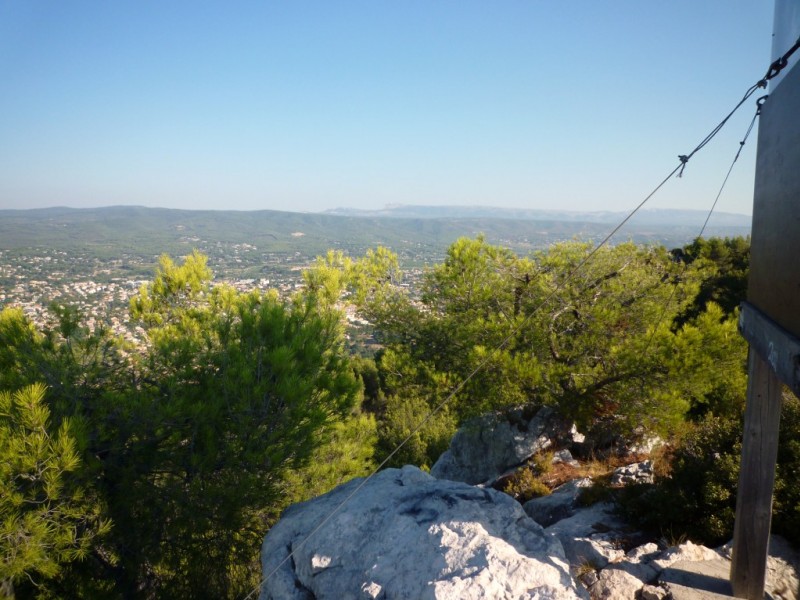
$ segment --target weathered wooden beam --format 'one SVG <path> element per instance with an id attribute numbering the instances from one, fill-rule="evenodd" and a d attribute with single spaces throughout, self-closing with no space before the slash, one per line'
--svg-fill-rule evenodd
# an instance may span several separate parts
<path id="1" fill-rule="evenodd" d="M 790 388 L 796 395 L 800 396 L 800 340 L 782 328 L 757 308 L 748 302 L 743 302 L 740 307 L 739 330 L 742 335 L 749 343 L 751 350 L 755 350 L 762 359 L 769 364 L 780 380 Z"/>
<path id="2" fill-rule="evenodd" d="M 731 572 L 731 583 L 734 596 L 751 600 L 763 600 L 772 510 L 772 498 L 775 476 L 781 407 L 782 388 L 781 381 L 769 363 L 761 358 L 760 354 L 751 348 L 749 355 L 747 402 L 745 416 L 741 467 L 738 487 Z"/>

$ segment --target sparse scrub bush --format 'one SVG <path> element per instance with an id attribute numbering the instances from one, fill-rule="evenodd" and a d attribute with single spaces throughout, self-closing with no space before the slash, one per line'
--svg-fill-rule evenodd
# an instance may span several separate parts
<path id="1" fill-rule="evenodd" d="M 638 524 L 660 534 L 664 532 L 685 532 L 690 539 L 711 545 L 717 545 L 728 540 L 732 533 L 741 449 L 741 424 L 739 418 L 709 416 L 688 433 L 674 452 L 671 476 L 658 478 L 655 485 L 632 485 L 622 489 L 619 497 L 624 512 Z"/>
<path id="2" fill-rule="evenodd" d="M 368 476 L 375 467 L 374 454 L 377 437 L 377 427 L 374 417 L 370 414 L 356 414 L 343 421 L 336 422 L 325 431 L 321 431 L 320 435 L 325 441 L 315 448 L 307 465 L 289 472 L 285 478 L 286 500 L 291 503 L 304 501 L 328 492 L 338 485 L 356 477 Z"/>
<path id="3" fill-rule="evenodd" d="M 577 505 L 586 507 L 601 502 L 612 500 L 614 492 L 610 484 L 610 474 L 606 474 L 593 480 L 592 485 L 582 489 L 577 499 Z"/>
<path id="4" fill-rule="evenodd" d="M 532 465 L 538 476 L 543 476 L 552 472 L 554 467 L 553 463 L 554 451 L 545 451 L 535 454 L 531 461 Z"/>
<path id="5" fill-rule="evenodd" d="M 360 356 L 352 356 L 352 362 L 353 368 L 356 375 L 361 381 L 363 389 L 363 400 L 362 405 L 364 409 L 377 416 L 382 415 L 385 410 L 386 402 L 385 396 L 381 387 L 380 374 L 378 368 L 374 359 Z"/>
<path id="6" fill-rule="evenodd" d="M 725 542 L 732 537 L 741 453 L 742 423 L 741 415 L 708 416 L 701 422 L 693 426 L 672 451 L 671 471 L 667 474 L 657 473 L 656 484 L 631 486 L 620 491 L 620 502 L 624 512 L 636 522 L 659 534 L 684 535 L 697 542 L 713 545 Z M 800 401 L 786 390 L 784 396 L 774 496 L 772 529 L 796 544 L 800 544 L 800 488 L 796 485 L 800 472 Z"/>
<path id="7" fill-rule="evenodd" d="M 653 467 L 653 472 L 656 478 L 666 478 L 671 476 L 674 457 L 675 446 L 679 443 L 680 438 L 676 437 L 670 442 L 659 446 L 652 451 L 648 458 L 652 461 Z"/>
<path id="8" fill-rule="evenodd" d="M 378 459 L 383 460 L 407 438 L 411 436 L 390 460 L 388 466 L 399 466 L 410 464 L 430 468 L 447 448 L 458 426 L 449 404 L 431 416 L 433 409 L 442 402 L 449 390 L 450 380 L 444 375 L 438 373 L 427 364 L 412 360 L 408 352 L 389 349 L 381 354 L 379 364 L 383 377 L 383 410 L 378 416 Z"/>
<path id="9" fill-rule="evenodd" d="M 518 470 L 508 481 L 504 487 L 503 491 L 513 497 L 521 503 L 524 503 L 534 498 L 548 495 L 552 492 L 549 487 L 539 479 L 530 467 L 526 466 Z"/>

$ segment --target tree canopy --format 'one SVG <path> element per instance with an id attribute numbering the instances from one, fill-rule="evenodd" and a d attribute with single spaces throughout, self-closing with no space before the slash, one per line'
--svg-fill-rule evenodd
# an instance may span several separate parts
<path id="1" fill-rule="evenodd" d="M 46 390 L 44 385 L 38 384 L 25 387 L 13 393 L 6 391 L 0 392 L 0 519 L 0 596 L 12 596 L 13 584 L 23 581 L 38 583 L 43 578 L 54 577 L 60 572 L 62 564 L 84 558 L 96 536 L 107 534 L 109 523 L 101 518 L 99 506 L 93 501 L 90 489 L 70 476 L 81 469 L 80 453 L 71 422 L 65 419 L 56 427 L 51 426 L 51 413 L 44 401 Z"/>
<path id="2" fill-rule="evenodd" d="M 119 597 L 161 596 L 192 597 L 239 597 L 249 592 L 254 584 L 260 540 L 280 509 L 289 501 L 307 498 L 300 484 L 311 459 L 335 442 L 342 448 L 337 458 L 353 460 L 344 472 L 359 476 L 370 464 L 372 419 L 357 416 L 361 387 L 345 350 L 341 315 L 312 292 L 281 300 L 275 293 L 241 293 L 226 285 L 213 285 L 204 256 L 194 253 L 180 265 L 163 256 L 153 281 L 143 286 L 131 303 L 131 314 L 148 332 L 144 349 L 125 348 L 105 331 L 90 332 L 80 326 L 74 312 L 56 308 L 59 322 L 46 332 L 39 332 L 17 309 L 0 312 L 0 390 L 14 390 L 41 380 L 50 386 L 46 400 L 55 417 L 50 427 L 40 385 L 13 392 L 16 406 L 31 406 L 42 441 L 42 456 L 30 457 L 31 467 L 50 460 L 54 475 L 76 471 L 76 481 L 90 483 L 95 498 L 88 515 L 102 517 L 103 529 L 69 536 L 73 513 L 56 513 L 60 525 L 53 535 L 78 541 L 38 546 L 52 548 L 39 559 L 30 554 L 26 571 L 16 570 L 0 578 L 12 579 L 21 594 L 29 583 L 18 576 L 33 569 L 45 577 L 39 588 L 56 596 Z M 32 434 L 17 427 L 5 430 L 3 453 L 12 456 Z M 52 494 L 61 489 L 56 478 L 40 484 Z M 330 486 L 338 482 L 337 464 L 326 476 Z M 3 519 L 14 518 L 12 509 L 2 503 Z M 326 491 L 320 481 L 308 493 Z M 49 565 L 63 562 L 58 572 Z M 1 402 L 10 406 L 7 394 Z"/>
<path id="3" fill-rule="evenodd" d="M 258 581 L 258 551 L 264 533 L 288 504 L 324 492 L 348 478 L 366 474 L 408 438 L 392 462 L 432 466 L 462 422 L 481 413 L 520 405 L 553 406 L 587 430 L 617 433 L 643 428 L 667 433 L 695 421 L 738 415 L 744 398 L 746 345 L 736 331 L 736 306 L 748 264 L 746 240 L 700 240 L 678 252 L 627 243 L 594 251 L 588 243 L 568 242 L 522 257 L 479 238 L 454 241 L 442 262 L 427 269 L 415 287 L 405 285 L 396 254 L 382 247 L 355 258 L 332 250 L 304 273 L 305 289 L 288 297 L 214 284 L 205 256 L 195 252 L 179 263 L 163 255 L 154 276 L 131 301 L 130 315 L 146 332 L 145 344 L 134 348 L 101 327 L 90 332 L 72 307 L 51 306 L 52 322 L 39 328 L 14 307 L 0 310 L 0 547 L 3 557 L 0 585 L 22 597 L 244 597 Z M 349 304 L 370 323 L 381 349 L 371 359 L 348 355 L 342 305 Z"/>
<path id="4" fill-rule="evenodd" d="M 735 331 L 735 317 L 708 300 L 695 318 L 676 321 L 694 304 L 712 270 L 709 261 L 681 261 L 663 248 L 622 244 L 593 252 L 589 244 L 574 242 L 558 244 L 528 257 L 519 257 L 480 238 L 458 240 L 449 248 L 444 261 L 425 272 L 417 298 L 401 285 L 396 256 L 382 248 L 354 262 L 333 254 L 317 263 L 316 273 L 339 269 L 338 281 L 363 316 L 374 324 L 376 335 L 386 348 L 377 356 L 388 418 L 383 422 L 384 437 L 392 443 L 404 437 L 434 407 L 455 389 L 459 390 L 416 443 L 418 450 L 399 454 L 401 459 L 429 465 L 441 449 L 441 443 L 462 420 L 482 412 L 527 403 L 555 406 L 585 427 L 608 427 L 628 431 L 640 426 L 664 432 L 679 425 L 690 410 L 732 402 L 743 394 L 744 344 Z"/>

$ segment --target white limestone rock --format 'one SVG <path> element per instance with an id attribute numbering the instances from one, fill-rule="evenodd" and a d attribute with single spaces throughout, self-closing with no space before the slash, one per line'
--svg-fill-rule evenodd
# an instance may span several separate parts
<path id="1" fill-rule="evenodd" d="M 578 431 L 576 424 L 572 424 L 570 428 L 568 433 L 569 435 L 568 440 L 573 443 L 578 444 L 583 444 L 586 440 L 586 436 Z"/>
<path id="2" fill-rule="evenodd" d="M 458 430 L 451 441 L 449 448 L 439 458 L 431 469 L 431 475 L 437 478 L 476 484 L 492 481 L 510 469 L 523 463 L 526 459 L 558 442 L 568 442 L 572 439 L 574 427 L 560 419 L 551 407 L 540 408 L 532 417 L 527 417 L 524 409 L 520 408 L 504 413 L 493 413 L 481 416 L 467 423 Z"/>
<path id="3" fill-rule="evenodd" d="M 573 467 L 577 467 L 581 465 L 572 455 L 569 449 L 562 449 L 555 452 L 552 459 L 552 464 L 566 464 Z"/>
<path id="4" fill-rule="evenodd" d="M 262 567 L 265 580 L 260 600 L 432 599 L 445 600 L 496 599 L 517 600 L 578 599 L 588 595 L 571 577 L 559 539 L 545 534 L 511 497 L 496 491 L 433 478 L 414 467 L 384 470 L 365 483 L 339 511 L 332 513 L 364 480 L 353 480 L 318 498 L 290 507 L 266 536 L 262 548 Z M 330 519 L 310 538 L 309 534 L 330 514 Z"/>
<path id="5" fill-rule="evenodd" d="M 631 562 L 625 560 L 611 565 L 599 572 L 598 581 L 591 589 L 592 599 L 635 598 L 637 593 L 647 584 L 657 578 L 659 571 L 647 562 Z"/>
<path id="6" fill-rule="evenodd" d="M 648 543 L 631 550 L 618 562 L 609 565 L 599 573 L 598 580 L 590 589 L 592 598 L 601 600 L 636 598 L 639 593 L 644 597 L 644 589 L 648 584 L 656 579 L 660 571 L 650 562 L 662 553 L 657 544 L 653 543 Z"/>
<path id="7" fill-rule="evenodd" d="M 638 593 L 644 585 L 643 581 L 620 566 L 613 565 L 599 572 L 598 581 L 590 588 L 590 592 L 592 600 L 610 600 L 635 599 Z"/>
<path id="8" fill-rule="evenodd" d="M 690 540 L 682 544 L 668 548 L 660 557 L 651 562 L 660 572 L 678 561 L 696 561 L 717 560 L 721 558 L 721 554 L 713 550 L 702 545 L 693 544 Z"/>
<path id="9" fill-rule="evenodd" d="M 660 586 L 652 585 L 645 585 L 641 590 L 640 594 L 641 596 L 641 600 L 665 600 L 668 596 L 667 590 Z"/>
<path id="10" fill-rule="evenodd" d="M 665 443 L 661 437 L 653 434 L 648 434 L 643 431 L 639 432 L 643 435 L 639 440 L 632 443 L 627 446 L 626 456 L 636 456 L 649 455 L 656 449 L 664 445 Z"/>
<path id="11" fill-rule="evenodd" d="M 627 553 L 625 557 L 625 560 L 638 563 L 645 562 L 649 562 L 654 559 L 659 557 L 662 551 L 656 543 L 650 542 L 634 548 Z"/>
<path id="12" fill-rule="evenodd" d="M 777 535 L 770 536 L 769 553 L 767 561 L 766 590 L 774 600 L 800 600 L 800 552 L 796 550 L 783 538 Z"/>
<path id="13" fill-rule="evenodd" d="M 613 486 L 622 486 L 635 483 L 653 483 L 654 479 L 653 462 L 648 460 L 642 462 L 634 463 L 624 466 L 616 468 L 613 472 L 610 484 Z"/>
<path id="14" fill-rule="evenodd" d="M 546 533 L 558 539 L 562 545 L 569 564 L 575 567 L 587 563 L 596 568 L 604 568 L 608 563 L 620 561 L 625 555 L 618 542 L 625 537 L 623 532 L 626 528 L 624 521 L 614 514 L 612 504 L 603 502 L 585 508 L 545 529 Z"/>
<path id="15" fill-rule="evenodd" d="M 583 478 L 570 481 L 558 487 L 549 495 L 538 497 L 528 501 L 523 505 L 523 509 L 531 518 L 544 527 L 548 527 L 565 518 L 572 516 L 575 512 L 577 500 L 582 490 L 592 485 L 592 478 Z"/>

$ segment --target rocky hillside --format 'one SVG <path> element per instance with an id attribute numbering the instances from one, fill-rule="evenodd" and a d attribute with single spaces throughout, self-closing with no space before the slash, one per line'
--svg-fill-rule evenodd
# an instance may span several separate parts
<path id="1" fill-rule="evenodd" d="M 578 476 L 587 472 L 587 451 L 613 451 L 621 464 L 603 479 L 612 488 L 653 479 L 653 463 L 647 456 L 661 442 L 654 437 L 627 443 L 616 440 L 603 450 L 547 408 L 528 416 L 525 410 L 483 416 L 461 428 L 429 475 L 412 466 L 385 470 L 368 479 L 356 479 L 321 497 L 291 507 L 265 538 L 262 550 L 263 575 L 262 600 L 385 599 L 435 599 L 440 600 L 491 599 L 521 600 L 715 598 L 726 598 L 731 545 L 713 549 L 687 542 L 673 545 L 636 531 L 618 515 L 610 501 L 591 502 L 594 478 Z M 508 484 L 538 456 L 561 466 L 557 472 L 577 475 L 546 494 L 523 503 L 496 488 L 515 489 Z M 799 554 L 780 538 L 772 537 L 767 589 L 772 599 L 797 600 Z"/>

